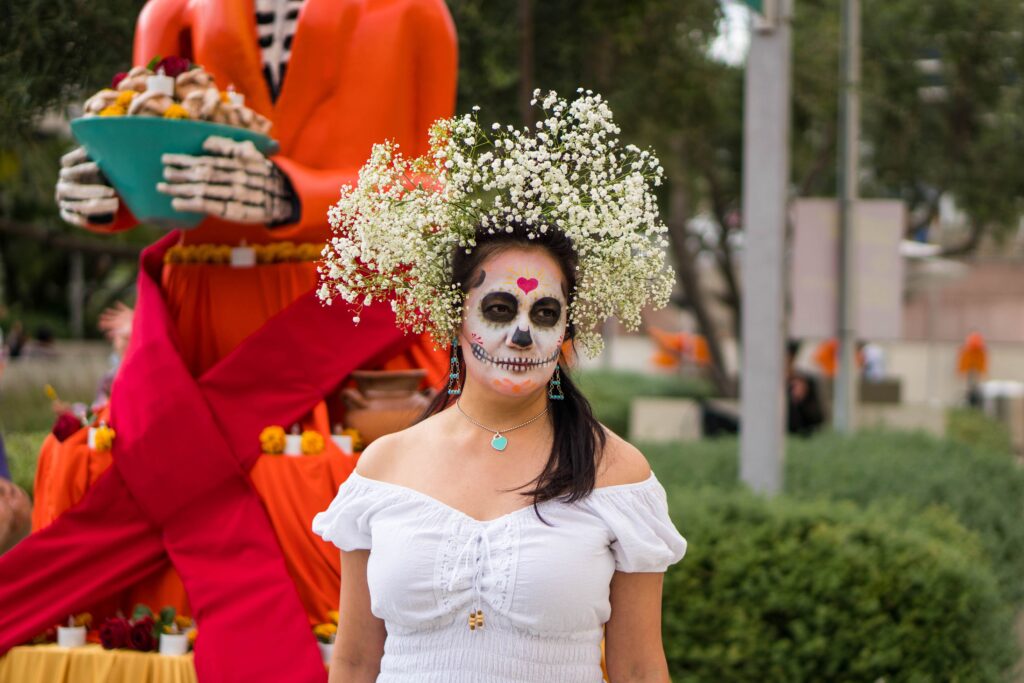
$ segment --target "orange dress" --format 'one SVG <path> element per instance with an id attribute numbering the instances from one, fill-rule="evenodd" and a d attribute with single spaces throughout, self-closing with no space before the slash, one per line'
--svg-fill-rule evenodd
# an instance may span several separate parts
<path id="1" fill-rule="evenodd" d="M 276 101 L 272 101 L 263 74 L 252 0 L 149 0 L 139 16 L 134 45 L 134 64 L 146 64 L 153 56 L 181 55 L 209 70 L 220 88 L 232 86 L 245 96 L 246 104 L 274 122 L 271 134 L 281 146 L 272 160 L 290 180 L 302 208 L 297 223 L 273 228 L 231 223 L 212 216 L 181 234 L 181 245 L 230 245 L 281 242 L 322 244 L 331 233 L 325 214 L 344 184 L 353 184 L 374 143 L 395 139 L 410 157 L 426 152 L 428 127 L 437 119 L 453 114 L 457 65 L 454 25 L 442 0 L 306 0 L 299 16 L 287 73 Z M 166 263 L 161 286 L 176 328 L 180 353 L 194 376 L 200 376 L 277 313 L 316 285 L 317 275 L 314 262 L 265 264 L 243 269 L 223 265 Z M 259 462 L 250 474 L 266 505 L 311 621 L 322 620 L 337 605 L 339 557 L 309 531 L 309 518 L 328 504 L 355 464 L 329 442 L 325 456 Z M 42 528 L 77 501 L 110 460 L 92 452 L 79 434 L 62 444 L 51 438 L 44 444 L 36 484 L 35 529 Z M 431 385 L 441 384 L 447 373 L 447 358 L 422 337 L 412 347 L 379 366 L 385 369 L 426 368 Z M 148 579 L 131 598 L 158 608 L 168 603 L 188 611 L 183 589 L 172 569 L 164 575 Z M 105 234 L 133 228 L 138 222 L 124 206 L 112 224 L 88 228 Z M 307 426 L 327 430 L 327 412 L 321 405 L 307 421 Z"/>

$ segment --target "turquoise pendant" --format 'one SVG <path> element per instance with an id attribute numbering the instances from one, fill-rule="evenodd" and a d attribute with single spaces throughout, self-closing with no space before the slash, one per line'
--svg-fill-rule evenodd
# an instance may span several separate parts
<path id="1" fill-rule="evenodd" d="M 498 451 L 504 451 L 508 444 L 508 440 L 507 437 L 503 436 L 499 433 L 495 433 L 491 443 L 492 447 L 493 448 Z"/>

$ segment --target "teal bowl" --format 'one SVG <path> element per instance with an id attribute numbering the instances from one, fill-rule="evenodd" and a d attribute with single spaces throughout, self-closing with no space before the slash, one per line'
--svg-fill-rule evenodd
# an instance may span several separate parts
<path id="1" fill-rule="evenodd" d="M 171 197 L 157 191 L 156 185 L 163 180 L 162 155 L 168 153 L 203 155 L 202 144 L 208 136 L 217 135 L 237 141 L 252 141 L 261 152 L 269 155 L 277 152 L 277 142 L 265 135 L 244 129 L 210 122 L 138 116 L 126 117 L 93 117 L 77 119 L 71 122 L 72 133 L 100 168 L 139 221 L 170 229 L 196 227 L 207 214 L 175 211 L 171 206 Z"/>

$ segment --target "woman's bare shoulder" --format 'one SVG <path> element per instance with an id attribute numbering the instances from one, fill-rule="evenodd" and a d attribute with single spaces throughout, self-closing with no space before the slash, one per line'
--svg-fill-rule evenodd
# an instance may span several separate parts
<path id="1" fill-rule="evenodd" d="M 412 454 L 421 453 L 423 443 L 428 443 L 441 427 L 444 420 L 441 414 L 437 414 L 400 431 L 377 438 L 365 448 L 360 456 L 355 469 L 363 477 L 385 481 L 396 481 L 400 479 L 400 474 L 403 470 L 403 461 Z"/>
<path id="2" fill-rule="evenodd" d="M 601 457 L 598 468 L 596 486 L 600 487 L 636 483 L 645 481 L 650 477 L 652 470 L 645 456 L 634 446 L 621 437 L 602 425 L 606 436 L 606 444 Z"/>

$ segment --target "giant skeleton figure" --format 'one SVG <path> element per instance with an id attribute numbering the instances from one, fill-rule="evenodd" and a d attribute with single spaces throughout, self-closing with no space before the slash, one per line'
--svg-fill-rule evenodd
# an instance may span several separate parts
<path id="1" fill-rule="evenodd" d="M 144 64 L 154 56 L 180 55 L 206 67 L 221 87 L 233 86 L 246 97 L 246 104 L 271 120 L 281 153 L 267 158 L 220 138 L 208 138 L 203 155 L 165 157 L 164 190 L 180 208 L 202 211 L 210 216 L 194 229 L 170 234 L 143 252 L 132 338 L 112 391 L 108 417 L 117 432 L 111 463 L 78 499 L 0 559 L 0 654 L 84 606 L 108 597 L 173 566 L 181 576 L 200 630 L 195 659 L 201 681 L 324 681 L 325 675 L 286 556 L 249 473 L 260 456 L 257 435 L 268 424 L 290 424 L 312 411 L 353 369 L 427 367 L 440 379 L 448 365 L 427 340 L 404 341 L 387 306 L 367 307 L 357 330 L 345 310 L 322 307 L 313 294 L 317 274 L 313 263 L 284 263 L 241 269 L 218 265 L 174 263 L 166 254 L 175 245 L 293 242 L 322 243 L 330 233 L 325 214 L 343 184 L 354 184 L 373 143 L 392 138 L 411 157 L 427 150 L 427 129 L 435 119 L 452 115 L 456 66 L 454 29 L 442 0 L 306 0 L 302 3 L 243 0 L 150 0 L 139 17 L 133 63 Z M 131 229 L 137 222 L 92 164 L 80 151 L 66 159 L 56 191 L 63 216 L 97 233 Z M 309 499 L 334 496 L 333 484 L 328 491 L 309 491 Z"/>
<path id="2" fill-rule="evenodd" d="M 291 218 L 297 208 L 294 195 L 276 166 L 251 146 L 238 143 L 222 137 L 211 137 L 204 146 L 210 156 L 170 155 L 165 156 L 165 183 L 159 184 L 159 190 L 173 196 L 172 204 L 176 210 L 204 213 L 243 223 L 280 224 Z M 83 148 L 77 148 L 63 157 L 56 193 L 61 216 L 67 221 L 85 228 L 111 223 L 121 206 L 116 193 Z M 255 0 L 255 16 L 263 66 L 262 71 L 271 100 L 277 101 L 291 53 L 297 22 L 304 0 Z"/>
<path id="3" fill-rule="evenodd" d="M 272 136 L 280 142 L 281 153 L 268 159 L 251 147 L 217 137 L 207 139 L 204 156 L 165 155 L 165 178 L 157 189 L 172 196 L 175 208 L 209 214 L 210 218 L 182 235 L 181 244 L 257 244 L 277 241 L 322 242 L 330 235 L 325 213 L 344 183 L 354 183 L 373 143 L 394 138 L 411 157 L 426 150 L 426 131 L 434 120 L 452 113 L 456 66 L 453 26 L 441 0 L 256 0 L 151 0 L 142 11 L 135 42 L 135 63 L 146 63 L 152 56 L 183 55 L 207 68 L 221 87 L 233 86 L 245 95 L 247 105 L 273 120 Z M 181 338 L 183 356 L 195 375 L 209 368 L 316 280 L 313 267 L 298 267 L 272 277 L 265 272 L 223 274 L 169 266 L 163 276 L 166 295 Z M 117 232 L 137 224 L 93 162 L 78 148 L 64 158 L 56 193 L 63 218 L 94 232 Z M 445 368 L 428 350 L 431 345 L 420 341 L 389 367 L 429 366 L 439 380 Z"/>

